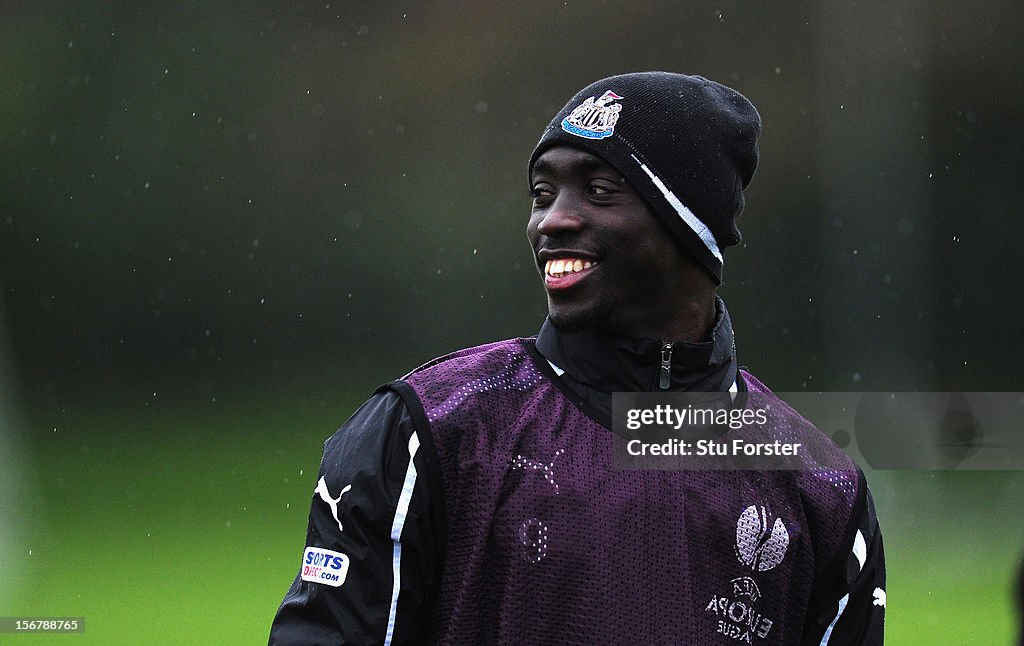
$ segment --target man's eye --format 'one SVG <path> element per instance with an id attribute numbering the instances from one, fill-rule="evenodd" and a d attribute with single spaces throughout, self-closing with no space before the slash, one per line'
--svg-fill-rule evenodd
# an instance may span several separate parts
<path id="1" fill-rule="evenodd" d="M 531 197 L 535 199 L 553 196 L 553 191 L 548 188 L 540 186 L 536 186 L 531 189 Z"/>
<path id="2" fill-rule="evenodd" d="M 591 184 L 588 188 L 588 192 L 593 195 L 608 195 L 614 192 L 614 189 L 603 185 Z"/>

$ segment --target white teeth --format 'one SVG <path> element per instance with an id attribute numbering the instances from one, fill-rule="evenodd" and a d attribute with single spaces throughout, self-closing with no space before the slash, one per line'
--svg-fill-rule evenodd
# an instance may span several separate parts
<path id="1" fill-rule="evenodd" d="M 592 267 L 597 263 L 588 260 L 574 259 L 557 259 L 545 261 L 544 270 L 544 274 L 554 277 L 560 277 L 567 273 L 581 272 Z"/>

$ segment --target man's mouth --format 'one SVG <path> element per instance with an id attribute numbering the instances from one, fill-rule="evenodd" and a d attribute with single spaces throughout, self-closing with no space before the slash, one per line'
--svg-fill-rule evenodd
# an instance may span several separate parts
<path id="1" fill-rule="evenodd" d="M 592 261 L 579 259 L 568 258 L 564 259 L 549 260 L 545 263 L 544 270 L 545 275 L 550 277 L 559 278 L 567 274 L 578 273 L 591 268 L 596 264 Z"/>
<path id="2" fill-rule="evenodd" d="M 545 285 L 550 290 L 557 290 L 566 289 L 573 286 L 585 277 L 598 263 L 592 260 L 568 257 L 549 260 L 545 262 L 544 269 Z"/>

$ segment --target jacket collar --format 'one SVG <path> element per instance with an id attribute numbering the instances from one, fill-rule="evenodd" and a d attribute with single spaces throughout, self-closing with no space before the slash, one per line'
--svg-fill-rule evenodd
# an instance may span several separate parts
<path id="1" fill-rule="evenodd" d="M 546 319 L 537 337 L 536 349 L 554 366 L 585 386 L 604 393 L 656 391 L 660 390 L 718 392 L 728 390 L 735 383 L 737 370 L 734 335 L 730 317 L 723 301 L 716 296 L 716 319 L 708 342 L 672 342 L 670 351 L 668 388 L 661 388 L 661 375 L 666 343 L 655 339 L 619 337 L 588 330 L 572 333 L 564 333 L 558 330 Z"/>

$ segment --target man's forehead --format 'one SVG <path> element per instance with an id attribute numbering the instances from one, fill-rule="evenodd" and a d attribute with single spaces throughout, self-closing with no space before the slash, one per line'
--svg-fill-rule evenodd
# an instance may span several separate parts
<path id="1" fill-rule="evenodd" d="M 555 146 L 545 151 L 537 159 L 533 167 L 534 173 L 571 168 L 575 170 L 587 171 L 605 168 L 618 171 L 604 159 L 588 151 L 570 146 Z"/>

